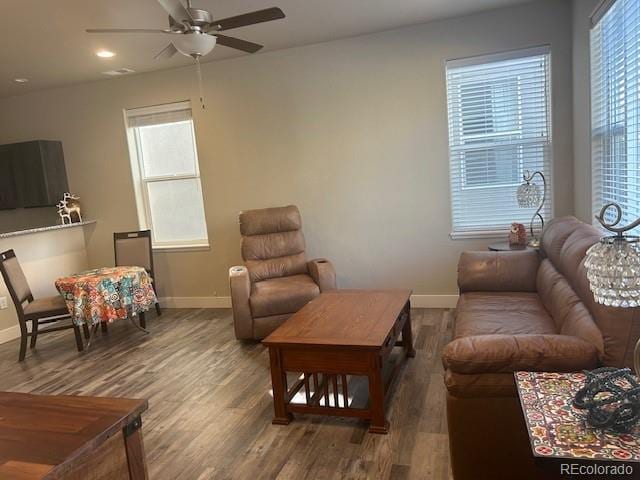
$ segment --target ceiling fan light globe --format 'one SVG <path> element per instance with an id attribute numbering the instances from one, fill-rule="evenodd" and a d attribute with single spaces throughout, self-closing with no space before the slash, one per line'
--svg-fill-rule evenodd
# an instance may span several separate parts
<path id="1" fill-rule="evenodd" d="M 216 44 L 217 38 L 211 35 L 194 31 L 194 32 L 176 35 L 172 42 L 178 51 L 184 55 L 192 57 L 204 56 L 212 51 Z"/>

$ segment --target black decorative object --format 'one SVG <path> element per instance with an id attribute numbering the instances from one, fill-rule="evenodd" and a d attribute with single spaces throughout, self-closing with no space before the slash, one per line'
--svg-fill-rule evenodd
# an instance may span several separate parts
<path id="1" fill-rule="evenodd" d="M 620 369 L 608 367 L 604 367 L 590 371 L 585 371 L 586 379 L 585 386 L 576 393 L 573 403 L 576 408 L 587 410 L 586 419 L 587 423 L 596 428 L 600 428 L 618 433 L 628 433 L 640 420 L 640 384 L 629 368 Z"/>

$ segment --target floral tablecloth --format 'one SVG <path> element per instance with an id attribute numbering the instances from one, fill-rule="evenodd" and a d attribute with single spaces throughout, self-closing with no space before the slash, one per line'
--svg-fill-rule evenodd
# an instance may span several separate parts
<path id="1" fill-rule="evenodd" d="M 83 324 L 94 325 L 100 322 L 111 322 L 118 319 L 125 319 L 150 309 L 157 302 L 151 279 L 144 268 L 136 267 L 121 266 L 96 269 L 57 279 L 55 283 L 56 287 L 65 300 L 74 323 L 79 325 Z"/>
<path id="2" fill-rule="evenodd" d="M 585 383 L 585 375 L 580 373 L 520 372 L 515 372 L 515 379 L 534 454 L 538 457 L 640 462 L 640 424 L 627 434 L 608 433 L 599 429 L 595 429 L 586 424 L 583 411 L 575 408 L 571 402 L 575 394 Z"/>

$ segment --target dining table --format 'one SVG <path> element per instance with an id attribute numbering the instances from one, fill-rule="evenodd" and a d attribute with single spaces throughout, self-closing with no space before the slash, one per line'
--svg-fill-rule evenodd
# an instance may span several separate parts
<path id="1" fill-rule="evenodd" d="M 98 325 L 109 323 L 119 320 L 128 319 L 138 328 L 146 333 L 144 313 L 155 305 L 157 301 L 151 278 L 147 271 L 142 267 L 134 266 L 119 266 L 98 268 L 59 278 L 55 282 L 55 286 L 64 299 L 73 322 L 77 325 L 91 328 L 91 334 L 89 344 Z M 135 316 L 139 318 L 139 324 L 134 321 Z"/>

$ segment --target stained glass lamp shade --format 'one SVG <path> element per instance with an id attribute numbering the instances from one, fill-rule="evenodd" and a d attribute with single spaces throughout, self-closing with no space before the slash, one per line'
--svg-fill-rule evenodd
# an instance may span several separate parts
<path id="1" fill-rule="evenodd" d="M 605 204 L 596 218 L 604 228 L 614 233 L 615 235 L 604 237 L 587 251 L 585 266 L 592 293 L 596 302 L 610 307 L 627 308 L 640 307 L 640 237 L 624 234 L 630 230 L 640 225 L 640 219 L 626 226 L 616 227 L 622 218 L 622 210 L 620 206 L 614 203 Z M 635 349 L 635 366 L 636 374 L 640 377 L 640 338 Z M 608 208 L 615 208 L 617 217 L 610 223 L 605 220 L 605 213 Z"/>

